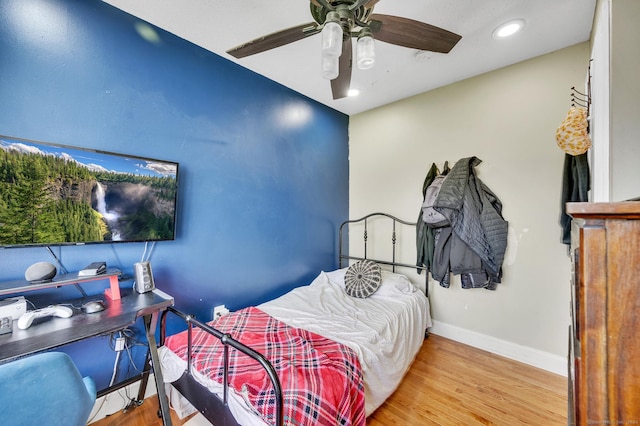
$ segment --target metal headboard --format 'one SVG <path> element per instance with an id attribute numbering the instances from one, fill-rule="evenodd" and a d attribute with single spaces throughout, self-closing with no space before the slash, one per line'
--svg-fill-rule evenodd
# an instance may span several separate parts
<path id="1" fill-rule="evenodd" d="M 339 267 L 343 268 L 343 260 L 358 260 L 368 259 L 376 262 L 380 264 L 388 265 L 392 266 L 392 271 L 395 272 L 397 267 L 405 267 L 425 271 L 425 292 L 428 292 L 428 267 L 420 266 L 398 262 L 396 260 L 396 245 L 397 241 L 396 226 L 398 223 L 404 225 L 416 227 L 417 223 L 402 220 L 392 215 L 385 213 L 375 212 L 358 219 L 348 220 L 342 223 L 339 230 Z M 391 241 L 392 253 L 392 260 L 369 259 L 367 254 L 368 232 L 368 219 L 382 217 L 390 219 L 392 223 Z M 364 248 L 364 257 L 352 256 L 343 252 L 344 248 L 343 241 L 345 228 L 348 230 L 348 225 L 363 222 L 364 222 L 364 230 L 363 234 Z"/>

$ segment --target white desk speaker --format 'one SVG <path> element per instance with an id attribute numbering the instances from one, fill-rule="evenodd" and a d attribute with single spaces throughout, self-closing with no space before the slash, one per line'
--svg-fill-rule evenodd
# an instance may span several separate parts
<path id="1" fill-rule="evenodd" d="M 134 264 L 135 284 L 135 288 L 138 293 L 145 293 L 150 291 L 155 288 L 153 276 L 150 262 L 146 261 L 144 262 L 139 262 Z"/>

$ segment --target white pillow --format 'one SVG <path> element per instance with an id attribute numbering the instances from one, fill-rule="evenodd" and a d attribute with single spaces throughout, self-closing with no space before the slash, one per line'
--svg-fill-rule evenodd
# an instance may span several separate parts
<path id="1" fill-rule="evenodd" d="M 392 295 L 396 291 L 400 291 L 401 293 L 408 294 L 414 293 L 416 289 L 412 282 L 403 274 L 394 273 L 389 271 L 383 270 L 382 273 L 382 284 L 376 293 L 377 294 L 388 295 Z"/>
<path id="2" fill-rule="evenodd" d="M 417 290 L 414 285 L 405 275 L 391 272 L 383 269 L 382 272 L 382 284 L 375 294 L 392 295 L 394 291 L 399 291 L 406 294 L 411 294 Z M 325 273 L 331 283 L 345 289 L 345 284 L 344 277 L 348 268 L 344 268 L 327 272 Z"/>
<path id="3" fill-rule="evenodd" d="M 342 288 L 346 287 L 345 286 L 345 281 L 344 281 L 346 270 L 347 272 L 348 267 L 328 272 L 325 272 L 325 274 L 331 283 L 339 286 Z"/>

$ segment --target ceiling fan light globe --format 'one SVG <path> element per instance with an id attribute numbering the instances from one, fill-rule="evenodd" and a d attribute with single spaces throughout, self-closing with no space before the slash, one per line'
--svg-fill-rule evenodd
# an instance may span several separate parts
<path id="1" fill-rule="evenodd" d="M 321 74 L 323 78 L 328 80 L 332 80 L 338 77 L 339 73 L 339 57 L 330 55 L 326 55 L 322 54 L 322 61 Z"/>
<path id="2" fill-rule="evenodd" d="M 375 62 L 375 43 L 373 37 L 368 36 L 358 38 L 356 48 L 357 61 L 357 65 L 359 69 L 364 70 L 370 69 L 374 66 Z"/>
<path id="3" fill-rule="evenodd" d="M 375 64 L 375 60 L 371 59 L 360 59 L 357 64 L 359 69 L 362 70 L 367 70 L 373 68 Z"/>
<path id="4" fill-rule="evenodd" d="M 321 48 L 323 56 L 327 55 L 339 57 L 342 52 L 343 29 L 337 22 L 326 22 L 321 33 Z"/>

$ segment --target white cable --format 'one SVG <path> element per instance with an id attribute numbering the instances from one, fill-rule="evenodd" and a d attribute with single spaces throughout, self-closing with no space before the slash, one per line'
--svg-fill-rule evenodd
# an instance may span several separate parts
<path id="1" fill-rule="evenodd" d="M 121 351 L 117 351 L 116 354 L 116 356 L 114 364 L 112 376 L 110 381 L 109 386 L 111 386 L 114 384 L 117 373 L 117 370 L 120 357 L 121 353 Z M 120 337 L 122 337 L 122 333 L 120 331 Z"/>
<path id="2" fill-rule="evenodd" d="M 149 261 L 153 252 L 153 251 L 155 248 L 156 241 L 153 241 L 150 248 L 149 253 L 146 258 L 146 261 Z"/>
<path id="3" fill-rule="evenodd" d="M 114 363 L 112 376 L 109 385 L 109 387 L 113 385 L 114 384 L 117 373 L 117 369 L 119 361 L 120 355 L 120 351 L 116 352 L 116 357 Z M 111 394 L 106 394 L 108 395 L 105 395 L 101 402 L 99 407 L 95 412 L 93 416 L 88 421 L 88 423 L 92 422 L 94 418 L 96 418 L 101 411 L 104 405 L 107 401 L 110 395 Z M 118 393 L 120 396 L 119 392 Z"/>

